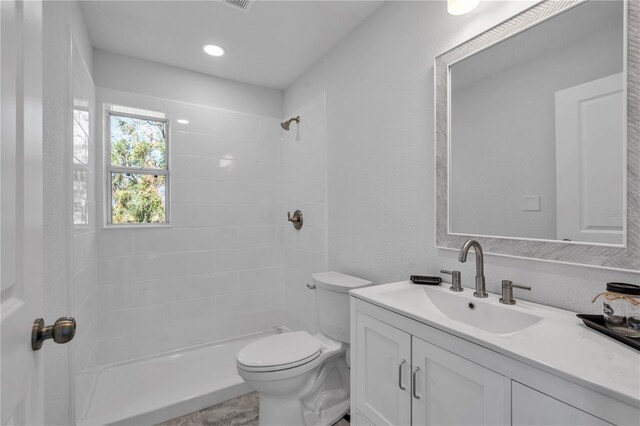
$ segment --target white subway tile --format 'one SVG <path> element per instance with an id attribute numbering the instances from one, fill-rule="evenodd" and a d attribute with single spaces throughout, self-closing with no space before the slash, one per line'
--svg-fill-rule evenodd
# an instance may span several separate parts
<path id="1" fill-rule="evenodd" d="M 124 256 L 133 255 L 133 239 L 134 231 L 121 229 L 107 230 L 109 231 L 100 232 L 98 240 L 98 256 L 101 257 Z"/>
<path id="2" fill-rule="evenodd" d="M 194 203 L 172 203 L 172 222 L 174 226 L 186 227 L 219 226 L 230 226 L 235 224 L 236 220 L 235 213 L 239 208 L 235 206 L 219 204 L 208 204 L 200 202 Z"/>
<path id="3" fill-rule="evenodd" d="M 267 247 L 263 248 L 254 248 L 230 250 L 226 250 L 217 252 L 215 261 L 216 263 L 216 271 L 229 271 L 247 269 L 247 267 L 256 268 L 266 268 L 272 266 L 277 258 L 277 253 L 274 252 L 273 248 Z"/>
<path id="4" fill-rule="evenodd" d="M 292 228 L 291 229 L 285 228 L 284 237 L 284 243 L 285 247 L 293 249 L 302 249 L 321 253 L 325 253 L 326 243 L 326 230 L 323 228 L 309 226 L 305 232 L 296 232 L 296 230 Z"/>
<path id="5" fill-rule="evenodd" d="M 176 122 L 172 123 L 173 137 L 177 133 L 184 131 L 198 132 L 214 136 L 222 135 L 225 131 L 226 117 L 228 113 L 215 109 L 192 105 L 171 103 L 172 114 L 175 119 L 185 119 L 190 122 L 186 125 L 182 125 Z"/>
<path id="6" fill-rule="evenodd" d="M 249 314 L 241 313 L 225 313 L 220 315 L 219 320 L 221 331 L 221 338 L 227 338 L 257 332 L 282 325 L 284 321 L 284 314 L 282 310 L 266 310 Z"/>
<path id="7" fill-rule="evenodd" d="M 97 257 L 97 236 L 95 232 L 75 233 L 73 238 L 74 256 L 73 262 L 74 268 L 74 272 L 77 272 L 84 268 Z"/>
<path id="8" fill-rule="evenodd" d="M 113 257 L 111 258 L 100 258 L 98 261 L 98 268 L 99 284 L 101 285 L 118 283 L 136 280 L 131 278 L 131 272 L 130 268 L 131 262 L 128 257 Z"/>
<path id="9" fill-rule="evenodd" d="M 171 173 L 173 178 L 211 180 L 215 180 L 216 176 L 216 170 L 219 166 L 219 161 L 221 160 L 211 157 L 205 157 L 197 156 L 197 154 L 193 154 L 189 155 L 174 155 L 171 160 Z M 237 160 L 228 160 L 232 162 Z"/>
<path id="10" fill-rule="evenodd" d="M 220 135 L 214 135 L 179 129 L 172 132 L 171 148 L 173 157 L 180 155 L 187 155 L 211 157 L 221 156 L 226 153 L 228 155 L 233 153 L 227 151 L 231 148 L 224 137 Z"/>
<path id="11" fill-rule="evenodd" d="M 96 259 L 94 259 L 85 267 L 74 275 L 73 282 L 73 301 L 77 306 L 81 306 L 86 300 L 92 292 L 96 291 L 97 287 L 98 273 L 97 275 L 98 263 Z"/>
<path id="12" fill-rule="evenodd" d="M 284 253 L 288 268 L 294 269 L 311 274 L 324 271 L 326 268 L 325 254 L 301 249 L 289 248 L 285 248 Z"/>

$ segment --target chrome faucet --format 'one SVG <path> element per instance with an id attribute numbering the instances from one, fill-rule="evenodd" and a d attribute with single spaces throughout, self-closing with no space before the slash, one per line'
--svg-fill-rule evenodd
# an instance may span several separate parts
<path id="1" fill-rule="evenodd" d="M 476 265 L 475 288 L 474 296 L 480 298 L 484 298 L 488 297 L 485 284 L 484 267 L 483 254 L 481 246 L 476 240 L 467 240 L 460 250 L 458 260 L 463 263 L 466 263 L 468 251 L 472 246 L 475 250 L 476 258 Z"/>

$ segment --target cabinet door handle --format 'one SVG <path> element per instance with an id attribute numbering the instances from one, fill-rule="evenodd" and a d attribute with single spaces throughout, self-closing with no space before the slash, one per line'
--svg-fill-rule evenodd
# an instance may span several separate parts
<path id="1" fill-rule="evenodd" d="M 413 371 L 412 378 L 412 393 L 414 398 L 416 399 L 420 399 L 422 397 L 421 396 L 417 394 L 417 374 L 420 369 L 421 368 L 417 366 Z"/>
<path id="2" fill-rule="evenodd" d="M 402 382 L 403 374 L 403 368 L 406 363 L 406 359 L 402 359 L 398 367 L 398 385 L 401 390 L 406 390 L 406 387 L 404 386 Z"/>

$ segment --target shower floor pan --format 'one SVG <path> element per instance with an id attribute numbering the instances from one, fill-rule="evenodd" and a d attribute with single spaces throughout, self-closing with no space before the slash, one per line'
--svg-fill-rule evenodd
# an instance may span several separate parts
<path id="1" fill-rule="evenodd" d="M 237 351 L 250 342 L 269 335 L 289 331 L 283 328 L 277 328 L 269 331 L 243 336 L 227 340 L 103 366 L 98 372 L 85 413 L 78 421 L 78 425 L 154 425 L 205 408 L 252 391 L 237 374 L 235 360 Z"/>

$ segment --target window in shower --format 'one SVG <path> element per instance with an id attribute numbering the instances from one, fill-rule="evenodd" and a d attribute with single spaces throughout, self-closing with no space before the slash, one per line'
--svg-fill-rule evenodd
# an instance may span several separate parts
<path id="1" fill-rule="evenodd" d="M 89 140 L 90 128 L 89 109 L 85 102 L 81 102 L 74 98 L 73 121 L 72 129 L 73 135 L 73 216 L 74 226 L 80 227 L 89 225 L 88 179 L 89 173 Z"/>
<path id="2" fill-rule="evenodd" d="M 107 161 L 107 225 L 169 225 L 169 142 L 168 121 L 164 114 L 113 106 L 107 112 L 107 136 L 108 146 L 106 151 Z"/>

